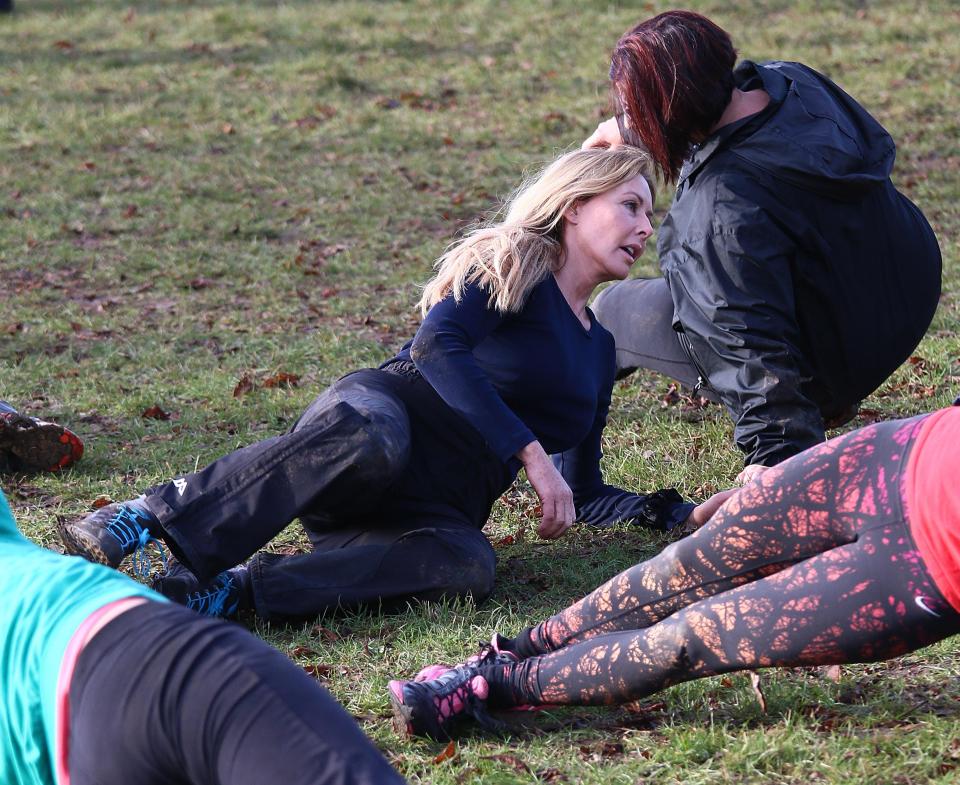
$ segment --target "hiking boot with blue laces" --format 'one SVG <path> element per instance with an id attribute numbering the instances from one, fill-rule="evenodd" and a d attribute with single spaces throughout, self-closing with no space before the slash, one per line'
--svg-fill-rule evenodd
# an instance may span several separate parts
<path id="1" fill-rule="evenodd" d="M 134 555 L 134 570 L 140 577 L 146 577 L 150 570 L 150 561 L 145 549 L 152 543 L 160 552 L 162 560 L 166 563 L 166 557 L 160 542 L 150 533 L 150 527 L 159 528 L 158 521 L 140 497 L 126 502 L 109 504 L 78 520 L 61 522 L 58 527 L 61 538 L 68 553 L 82 556 L 90 561 L 117 568 L 127 556 Z"/>
<path id="2" fill-rule="evenodd" d="M 192 572 L 175 559 L 171 557 L 165 574 L 152 580 L 152 588 L 169 599 L 190 609 L 203 616 L 229 618 L 234 616 L 249 605 L 245 600 L 249 595 L 249 574 L 247 568 L 243 566 L 230 569 L 220 574 L 208 583 L 202 584 Z"/>

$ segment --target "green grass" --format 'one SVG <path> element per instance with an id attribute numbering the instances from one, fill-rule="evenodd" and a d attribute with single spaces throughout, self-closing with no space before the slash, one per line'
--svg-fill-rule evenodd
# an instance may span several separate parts
<path id="1" fill-rule="evenodd" d="M 0 20 L 0 221 L 0 397 L 69 424 L 86 438 L 88 452 L 77 469 L 58 476 L 3 478 L 4 488 L 29 535 L 53 546 L 56 516 L 84 513 L 99 494 L 118 499 L 286 427 L 323 386 L 346 371 L 386 359 L 416 329 L 418 288 L 444 244 L 516 186 L 522 170 L 580 142 L 605 114 L 607 52 L 622 30 L 666 5 L 563 0 L 540 4 L 495 2 L 151 2 L 21 0 L 14 15 Z M 435 659 L 457 659 L 494 628 L 510 631 L 536 620 L 663 545 L 664 539 L 628 530 L 579 532 L 553 545 L 532 538 L 530 491 L 520 487 L 519 506 L 498 505 L 488 532 L 494 540 L 524 532 L 522 541 L 501 548 L 498 587 L 489 603 L 420 607 L 401 614 L 334 616 L 300 628 L 255 628 L 263 638 L 319 672 L 327 684 L 410 781 L 439 783 L 907 783 L 956 781 L 960 765 L 956 645 L 949 643 L 891 663 L 844 669 L 837 684 L 815 670 L 770 672 L 764 679 L 769 711 L 761 714 L 745 675 L 678 686 L 623 710 L 561 710 L 525 721 L 513 739 L 467 736 L 451 760 L 433 763 L 442 745 L 396 740 L 387 721 L 386 680 Z M 752 3 L 690 2 L 732 31 L 743 57 L 797 59 L 825 71 L 874 112 L 900 143 L 895 181 L 928 214 L 940 239 L 946 271 L 940 311 L 916 356 L 864 405 L 889 418 L 944 406 L 960 388 L 960 13 L 950 0 L 924 3 L 758 0 Z M 671 485 L 696 498 L 730 484 L 739 468 L 727 418 L 715 407 L 692 413 L 665 402 L 666 380 L 647 375 L 617 388 L 604 465 L 611 480 L 635 490 Z M 281 371 L 301 376 L 297 387 L 265 389 L 263 381 Z M 140 416 L 154 404 L 172 414 L 165 422 Z M 232 394 L 243 376 L 256 384 L 245 396 Z M 280 543 L 303 544 L 293 526 Z M 656 269 L 649 254 L 642 273 Z"/>

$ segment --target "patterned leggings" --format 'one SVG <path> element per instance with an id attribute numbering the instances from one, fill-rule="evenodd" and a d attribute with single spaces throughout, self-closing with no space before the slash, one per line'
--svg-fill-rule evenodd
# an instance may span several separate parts
<path id="1" fill-rule="evenodd" d="M 901 503 L 900 484 L 910 447 L 923 417 L 871 425 L 824 443 L 769 470 L 729 499 L 704 527 L 651 559 L 626 570 L 578 602 L 507 643 L 521 654 L 535 654 L 512 666 L 487 673 L 491 688 L 491 704 L 611 704 L 633 700 L 680 682 L 741 669 L 875 661 L 900 655 L 960 632 L 960 618 L 933 584 L 914 544 Z"/>

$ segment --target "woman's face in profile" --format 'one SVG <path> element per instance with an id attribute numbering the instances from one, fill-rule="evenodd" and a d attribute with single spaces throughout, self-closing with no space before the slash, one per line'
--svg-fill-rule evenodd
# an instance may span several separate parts
<path id="1" fill-rule="evenodd" d="M 653 233 L 652 219 L 653 203 L 650 189 L 645 177 L 637 176 L 608 191 L 576 204 L 565 213 L 566 225 L 564 236 L 565 263 L 580 265 L 584 274 L 598 283 L 626 278 L 634 262 L 643 254 L 646 242 Z"/>

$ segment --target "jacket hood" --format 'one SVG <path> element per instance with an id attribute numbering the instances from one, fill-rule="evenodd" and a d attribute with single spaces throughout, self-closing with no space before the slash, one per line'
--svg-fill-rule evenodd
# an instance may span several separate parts
<path id="1" fill-rule="evenodd" d="M 771 97 L 771 103 L 760 115 L 757 127 L 747 119 L 742 133 L 734 132 L 736 154 L 776 176 L 800 187 L 826 193 L 836 198 L 853 197 L 888 180 L 892 171 L 896 150 L 893 140 L 884 128 L 852 98 L 826 77 L 803 64 L 778 61 L 759 63 L 744 60 L 735 71 L 736 85 L 742 89 L 763 88 Z"/>

